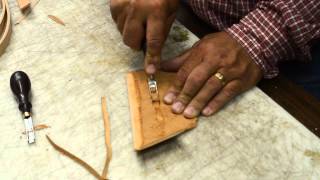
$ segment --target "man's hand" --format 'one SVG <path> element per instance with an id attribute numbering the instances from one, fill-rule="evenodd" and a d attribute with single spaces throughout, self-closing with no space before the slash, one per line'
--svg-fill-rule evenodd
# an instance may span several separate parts
<path id="1" fill-rule="evenodd" d="M 161 57 L 161 51 L 166 38 L 169 32 L 171 26 L 175 18 L 175 14 L 177 9 L 179 0 L 111 0 L 110 6 L 113 19 L 117 24 L 118 29 L 122 34 L 124 43 L 133 49 L 140 50 L 145 40 L 146 42 L 146 50 L 145 69 L 148 74 L 154 74 L 156 71 L 159 65 Z"/>
<path id="2" fill-rule="evenodd" d="M 163 100 L 168 104 L 172 104 L 172 109 L 174 113 L 183 113 L 185 117 L 190 118 L 196 117 L 201 113 L 206 116 L 209 116 L 213 114 L 223 107 L 226 103 L 239 94 L 255 86 L 262 76 L 262 72 L 237 41 L 225 32 L 221 32 L 208 35 L 195 44 L 192 48 L 180 56 L 170 61 L 163 62 L 161 66 L 163 70 L 170 71 L 178 71 L 174 84 L 168 91 Z"/>

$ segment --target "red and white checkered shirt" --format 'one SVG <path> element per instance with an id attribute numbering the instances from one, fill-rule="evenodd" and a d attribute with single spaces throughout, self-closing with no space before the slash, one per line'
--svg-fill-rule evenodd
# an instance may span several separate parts
<path id="1" fill-rule="evenodd" d="M 195 13 L 204 20 L 218 30 L 224 30 L 232 36 L 246 49 L 253 60 L 260 66 L 264 73 L 264 78 L 271 78 L 276 76 L 279 72 L 277 65 L 279 61 L 294 59 L 307 60 L 311 59 L 310 51 L 310 47 L 315 40 L 320 38 L 320 0 L 227 0 L 189 0 L 189 3 Z"/>

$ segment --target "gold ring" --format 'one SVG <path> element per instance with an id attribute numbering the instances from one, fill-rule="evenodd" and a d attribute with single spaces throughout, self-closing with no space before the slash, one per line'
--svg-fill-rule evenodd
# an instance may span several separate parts
<path id="1" fill-rule="evenodd" d="M 226 82 L 225 81 L 224 75 L 222 73 L 218 72 L 214 74 L 214 78 L 215 77 L 221 82 L 222 86 L 224 86 Z"/>

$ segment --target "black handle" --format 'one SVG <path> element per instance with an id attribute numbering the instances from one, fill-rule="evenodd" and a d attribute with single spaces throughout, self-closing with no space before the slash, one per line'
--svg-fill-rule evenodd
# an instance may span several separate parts
<path id="1" fill-rule="evenodd" d="M 24 113 L 25 112 L 31 112 L 32 105 L 29 101 L 29 96 L 31 87 L 31 83 L 29 78 L 26 73 L 25 73 L 21 71 L 16 71 L 18 72 L 13 73 L 10 79 L 10 85 L 11 89 L 17 100 L 19 105 L 19 110 Z"/>

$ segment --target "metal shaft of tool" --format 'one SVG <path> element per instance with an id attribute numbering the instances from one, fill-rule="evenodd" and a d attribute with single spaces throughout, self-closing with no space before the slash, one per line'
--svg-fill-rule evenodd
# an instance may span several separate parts
<path id="1" fill-rule="evenodd" d="M 27 136 L 27 140 L 29 144 L 31 144 L 35 142 L 35 135 L 33 123 L 32 116 L 31 118 L 30 113 L 26 112 L 25 114 L 24 112 L 24 118 L 25 132 Z"/>
<path id="2" fill-rule="evenodd" d="M 154 79 L 154 75 L 151 75 L 148 79 L 148 83 L 149 91 L 151 98 L 152 102 L 155 102 L 160 100 L 159 97 L 158 89 L 156 80 Z"/>

